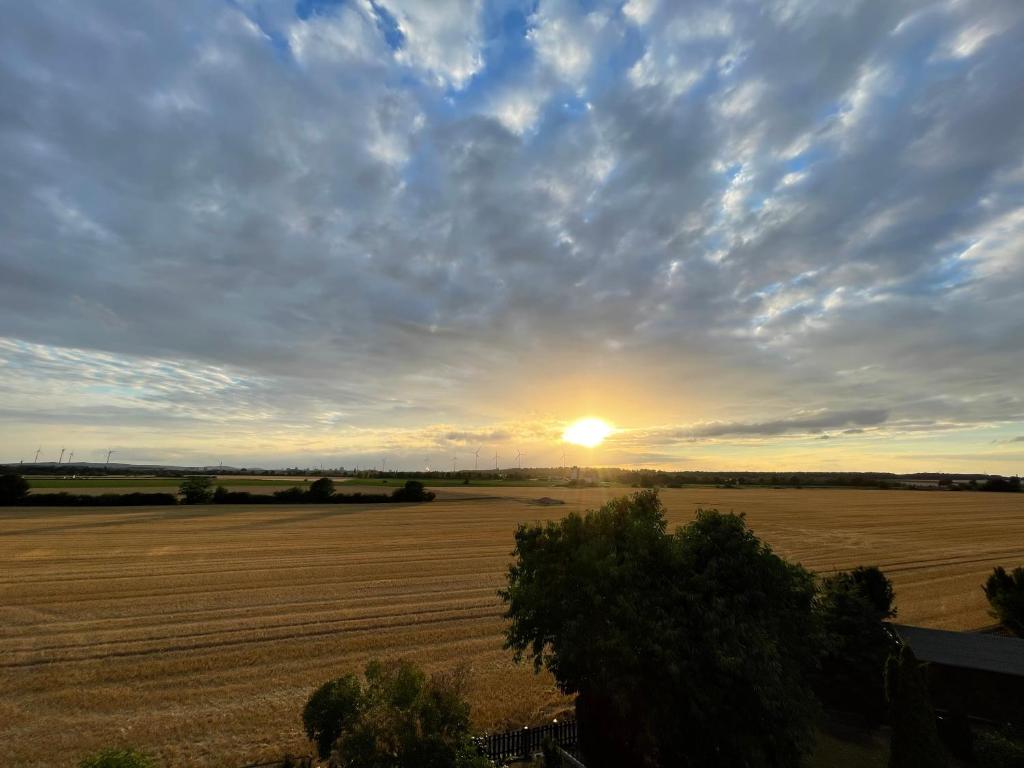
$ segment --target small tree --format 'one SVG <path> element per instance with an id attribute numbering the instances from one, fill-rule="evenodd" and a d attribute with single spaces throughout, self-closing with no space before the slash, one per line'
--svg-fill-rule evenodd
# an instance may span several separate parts
<path id="1" fill-rule="evenodd" d="M 179 487 L 179 493 L 182 497 L 185 504 L 201 504 L 210 502 L 213 497 L 213 478 L 205 475 L 189 476 L 182 481 Z"/>
<path id="2" fill-rule="evenodd" d="M 992 608 L 991 614 L 1018 636 L 1024 637 L 1024 567 L 1017 567 L 1010 574 L 1001 566 L 995 568 L 982 588 Z"/>
<path id="3" fill-rule="evenodd" d="M 147 755 L 133 749 L 106 749 L 79 762 L 79 768 L 155 768 L 156 763 Z"/>
<path id="4" fill-rule="evenodd" d="M 320 759 L 328 759 L 332 747 L 344 728 L 354 723 L 364 705 L 362 690 L 356 675 L 348 674 L 323 684 L 311 695 L 302 713 L 302 720 L 307 737 L 315 744 Z"/>
<path id="5" fill-rule="evenodd" d="M 853 571 L 834 574 L 821 580 L 816 609 L 821 623 L 822 641 L 819 672 L 816 676 L 815 688 L 820 699 L 831 706 L 877 718 L 884 715 L 885 705 L 884 680 L 886 660 L 895 650 L 894 641 L 883 625 L 884 620 L 895 616 L 892 584 L 877 567 L 859 567 Z"/>
<path id="6" fill-rule="evenodd" d="M 900 648 L 898 655 L 890 656 L 886 666 L 886 691 L 890 709 L 890 719 L 892 727 L 889 766 L 893 768 L 944 768 L 950 765 L 949 758 L 940 741 L 935 720 L 935 715 L 930 703 L 926 679 L 919 663 L 909 647 L 905 645 Z"/>
<path id="7" fill-rule="evenodd" d="M 317 502 L 324 502 L 329 500 L 335 491 L 335 486 L 333 481 L 327 477 L 322 477 L 311 484 L 308 491 L 309 500 Z"/>
<path id="8" fill-rule="evenodd" d="M 457 673 L 435 675 L 429 678 L 413 664 L 403 661 L 371 661 L 365 669 L 365 687 L 351 674 L 321 687 L 311 698 L 303 720 L 322 757 L 324 739 L 335 733 L 329 764 L 335 768 L 490 768 L 490 762 L 476 751 L 469 732 L 469 706 L 464 697 L 464 677 Z M 311 729 L 306 717 L 307 712 L 316 713 L 311 719 L 321 724 Z"/>
<path id="9" fill-rule="evenodd" d="M 27 496 L 30 489 L 29 483 L 20 474 L 14 473 L 8 473 L 0 476 L 0 506 L 6 506 L 15 505 L 21 502 Z"/>
<path id="10" fill-rule="evenodd" d="M 417 480 L 407 480 L 403 488 L 392 491 L 392 499 L 396 501 L 413 502 L 426 502 L 435 499 L 435 493 L 426 490 L 424 484 Z"/>

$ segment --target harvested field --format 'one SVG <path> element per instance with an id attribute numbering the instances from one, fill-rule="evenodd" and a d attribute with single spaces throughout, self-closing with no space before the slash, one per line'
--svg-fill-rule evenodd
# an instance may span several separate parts
<path id="1" fill-rule="evenodd" d="M 233 766 L 307 749 L 299 730 L 299 711 L 310 690 L 322 680 L 359 667 L 371 656 L 403 655 L 432 670 L 464 663 L 470 666 L 475 723 L 483 730 L 550 717 L 564 704 L 546 677 L 515 666 L 502 648 L 500 608 L 495 591 L 502 583 L 516 522 L 564 515 L 570 510 L 596 506 L 622 489 L 546 489 L 543 495 L 565 500 L 565 506 L 536 506 L 536 488 L 442 488 L 435 503 L 420 505 L 1 509 L 0 519 L 0 738 L 3 766 L 71 766 L 84 753 L 107 745 L 132 744 L 153 752 L 173 766 Z M 662 491 L 673 525 L 688 521 L 697 505 L 747 513 L 754 530 L 782 553 L 818 571 L 878 563 L 894 578 L 901 621 L 966 630 L 990 624 L 980 585 L 994 564 L 1024 565 L 1024 497 L 1010 494 L 820 490 L 737 490 L 696 488 Z"/>

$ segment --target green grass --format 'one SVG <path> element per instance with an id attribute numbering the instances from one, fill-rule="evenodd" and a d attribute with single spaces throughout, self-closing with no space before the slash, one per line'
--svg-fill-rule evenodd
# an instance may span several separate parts
<path id="1" fill-rule="evenodd" d="M 145 487 L 146 488 L 178 488 L 184 478 L 164 477 L 140 477 L 122 478 L 100 477 L 98 478 L 28 478 L 31 488 L 38 489 L 108 488 L 112 489 Z M 266 478 L 247 478 L 217 479 L 216 483 L 229 488 L 236 487 L 258 486 L 289 487 L 303 484 L 302 481 Z"/>

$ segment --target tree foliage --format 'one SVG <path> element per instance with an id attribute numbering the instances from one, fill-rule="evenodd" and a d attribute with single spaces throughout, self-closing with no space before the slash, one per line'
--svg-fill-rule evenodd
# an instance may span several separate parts
<path id="1" fill-rule="evenodd" d="M 886 660 L 895 650 L 895 642 L 882 622 L 895 616 L 893 587 L 886 576 L 876 567 L 860 567 L 850 572 L 841 572 L 824 578 L 820 584 L 817 608 L 822 630 L 820 669 L 816 677 L 815 691 L 823 702 L 843 710 L 856 711 L 873 718 L 884 718 L 885 706 L 884 679 Z"/>
<path id="2" fill-rule="evenodd" d="M 154 768 L 156 764 L 148 755 L 133 749 L 106 749 L 79 762 L 79 768 Z"/>
<path id="3" fill-rule="evenodd" d="M 886 667 L 886 692 L 889 703 L 891 727 L 892 725 L 889 768 L 945 768 L 950 765 L 950 760 L 940 741 L 936 725 L 934 712 L 931 707 L 926 679 L 921 666 L 909 647 L 905 645 L 899 649 L 898 654 L 889 657 Z"/>
<path id="4" fill-rule="evenodd" d="M 334 743 L 341 734 L 342 729 L 354 723 L 363 705 L 363 695 L 361 686 L 356 676 L 351 673 L 324 683 L 311 695 L 304 708 L 302 715 L 303 724 L 307 736 L 315 745 L 320 759 L 328 759 Z"/>
<path id="5" fill-rule="evenodd" d="M 392 500 L 406 502 L 421 502 L 432 501 L 435 497 L 434 493 L 426 490 L 424 484 L 417 480 L 407 480 L 403 488 L 394 490 L 391 495 Z"/>
<path id="6" fill-rule="evenodd" d="M 982 588 L 991 606 L 991 612 L 1001 623 L 1020 637 L 1024 637 L 1024 567 L 1017 567 L 1010 574 L 1001 566 L 995 568 Z"/>
<path id="7" fill-rule="evenodd" d="M 29 483 L 20 474 L 14 473 L 0 474 L 0 506 L 11 505 L 18 504 L 26 498 L 30 489 Z"/>
<path id="8" fill-rule="evenodd" d="M 183 503 L 190 504 L 199 504 L 208 503 L 213 499 L 214 493 L 212 489 L 213 483 L 213 478 L 206 475 L 198 475 L 185 478 L 179 486 L 179 493 L 182 497 Z"/>
<path id="9" fill-rule="evenodd" d="M 662 505 L 656 491 L 642 491 L 582 516 L 574 513 L 559 522 L 519 526 L 507 588 L 500 593 L 507 604 L 506 646 L 552 672 L 563 692 L 576 695 L 582 750 L 588 767 L 699 765 L 708 768 L 796 765 L 811 743 L 811 719 L 815 708 L 808 677 L 815 658 L 814 580 L 807 571 L 778 557 L 747 528 L 744 517 L 700 510 L 693 522 L 672 534 L 667 533 Z"/>
<path id="10" fill-rule="evenodd" d="M 309 497 L 311 501 L 324 501 L 329 499 L 335 493 L 335 486 L 333 481 L 328 477 L 321 477 L 310 485 L 308 492 Z"/>
<path id="11" fill-rule="evenodd" d="M 330 755 L 330 765 L 336 768 L 489 768 L 491 763 L 477 752 L 469 733 L 469 706 L 464 697 L 464 676 L 455 672 L 428 677 L 414 665 L 405 661 L 372 661 L 365 667 L 365 686 L 352 674 L 321 686 L 312 696 L 302 716 L 307 733 L 316 744 L 321 758 Z"/>

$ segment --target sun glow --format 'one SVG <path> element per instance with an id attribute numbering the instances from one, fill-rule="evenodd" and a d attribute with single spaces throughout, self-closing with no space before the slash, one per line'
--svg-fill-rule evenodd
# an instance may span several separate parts
<path id="1" fill-rule="evenodd" d="M 591 448 L 595 447 L 602 443 L 614 430 L 609 424 L 598 418 L 585 418 L 577 421 L 567 427 L 563 433 L 562 439 L 566 442 Z"/>

